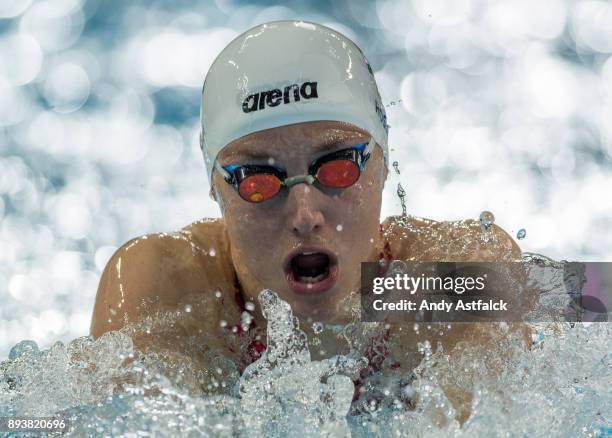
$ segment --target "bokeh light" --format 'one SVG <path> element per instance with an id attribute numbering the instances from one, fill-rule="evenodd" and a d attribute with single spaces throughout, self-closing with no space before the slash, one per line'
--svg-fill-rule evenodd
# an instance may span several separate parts
<path id="1" fill-rule="evenodd" d="M 612 166 L 612 3 L 605 1 L 529 0 L 381 0 L 285 2 L 282 6 L 260 1 L 206 0 L 113 2 L 112 8 L 100 0 L 0 0 L 0 319 L 0 356 L 6 356 L 9 346 L 28 337 L 45 347 L 55 340 L 67 340 L 87 333 L 99 276 L 112 253 L 129 239 L 146 233 L 174 230 L 202 217 L 219 217 L 221 212 L 208 196 L 209 188 L 198 143 L 200 90 L 207 69 L 222 48 L 247 28 L 268 20 L 301 19 L 323 23 L 353 38 L 363 49 L 375 71 L 389 120 L 391 161 L 399 161 L 400 175 L 391 170 L 385 188 L 382 217 L 402 213 L 396 190 L 399 182 L 405 190 L 408 213 L 440 220 L 477 218 L 482 210 L 494 211 L 496 222 L 513 236 L 523 227 L 528 236 L 519 242 L 524 251 L 539 252 L 555 259 L 612 261 Z"/>

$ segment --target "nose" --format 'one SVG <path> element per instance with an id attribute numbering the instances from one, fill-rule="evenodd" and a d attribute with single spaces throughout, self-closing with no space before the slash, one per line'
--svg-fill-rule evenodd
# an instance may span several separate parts
<path id="1" fill-rule="evenodd" d="M 325 221 L 321 206 L 320 193 L 313 186 L 306 184 L 298 184 L 289 188 L 287 207 L 288 209 L 288 225 L 295 234 L 300 237 L 307 237 L 312 234 L 320 231 Z"/>

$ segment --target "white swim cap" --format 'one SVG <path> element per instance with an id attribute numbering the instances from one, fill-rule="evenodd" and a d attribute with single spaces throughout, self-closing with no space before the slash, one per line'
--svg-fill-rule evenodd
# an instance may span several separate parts
<path id="1" fill-rule="evenodd" d="M 247 134 L 271 128 L 302 122 L 325 120 L 347 122 L 369 132 L 383 150 L 386 164 L 388 160 L 387 142 L 388 128 L 385 112 L 370 65 L 360 49 L 347 37 L 328 27 L 306 21 L 275 21 L 256 26 L 235 38 L 215 59 L 205 78 L 201 100 L 201 130 L 200 140 L 210 183 L 217 154 L 229 143 Z"/>

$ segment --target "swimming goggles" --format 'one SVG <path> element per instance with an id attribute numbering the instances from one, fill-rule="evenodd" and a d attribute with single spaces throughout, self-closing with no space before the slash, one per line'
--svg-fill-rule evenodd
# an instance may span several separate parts
<path id="1" fill-rule="evenodd" d="M 283 187 L 290 187 L 296 184 L 305 183 L 312 185 L 316 182 L 322 186 L 330 188 L 346 188 L 354 184 L 359 178 L 375 144 L 375 139 L 371 138 L 368 143 L 363 143 L 324 155 L 312 161 L 309 167 L 307 175 L 298 175 L 288 178 L 284 169 L 271 165 L 232 165 L 221 166 L 216 160 L 215 167 L 229 184 L 233 186 L 244 200 L 255 203 L 263 202 L 272 198 L 278 194 Z"/>

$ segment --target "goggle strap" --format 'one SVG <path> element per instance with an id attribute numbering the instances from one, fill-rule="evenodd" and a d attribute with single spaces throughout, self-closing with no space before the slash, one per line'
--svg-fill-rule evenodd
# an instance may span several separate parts
<path id="1" fill-rule="evenodd" d="M 364 155 L 369 155 L 373 150 L 375 146 L 375 141 L 373 137 L 371 137 L 370 140 L 366 146 L 366 147 L 364 151 Z"/>
<path id="2" fill-rule="evenodd" d="M 362 153 L 362 155 L 363 159 L 359 161 L 361 161 L 359 166 L 361 171 L 363 171 L 364 166 L 366 162 L 369 158 L 375 146 L 375 141 L 373 137 L 371 137 L 365 148 Z"/>
<path id="3" fill-rule="evenodd" d="M 224 168 L 221 165 L 216 159 L 215 162 L 214 166 L 217 171 L 223 176 L 226 181 L 231 182 L 233 179 L 233 175 Z"/>

